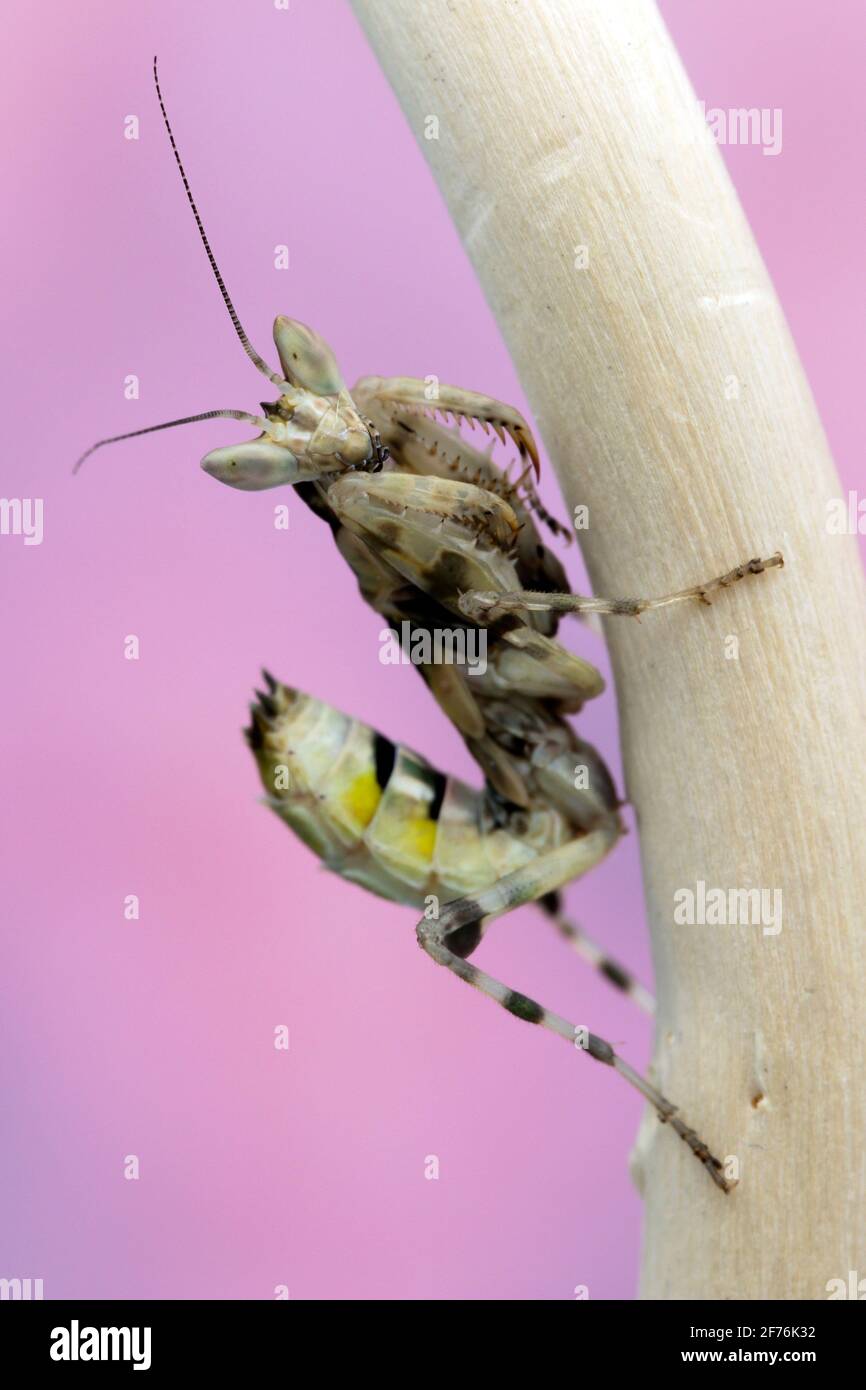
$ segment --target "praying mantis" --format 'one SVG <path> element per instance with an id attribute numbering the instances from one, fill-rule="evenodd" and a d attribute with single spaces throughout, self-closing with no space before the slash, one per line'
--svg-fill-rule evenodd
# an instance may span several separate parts
<path id="1" fill-rule="evenodd" d="M 274 370 L 249 342 L 208 241 L 170 125 L 154 60 L 156 93 L 178 170 L 220 293 L 245 353 L 278 393 L 259 413 L 215 409 L 98 441 L 75 464 L 106 444 L 218 416 L 248 422 L 258 429 L 255 439 L 211 450 L 201 461 L 205 473 L 241 491 L 289 487 L 328 526 L 368 605 L 411 640 L 414 636 L 471 631 L 485 642 L 484 671 L 447 661 L 422 661 L 418 668 L 437 704 L 461 735 L 484 779 L 481 791 L 431 766 L 421 755 L 315 698 L 264 674 L 265 689 L 256 692 L 247 736 L 271 808 L 329 869 L 379 896 L 424 911 L 415 932 L 427 955 L 517 1017 L 560 1036 L 636 1088 L 692 1151 L 722 1193 L 732 1186 L 721 1162 L 672 1104 L 604 1040 L 492 977 L 469 960 L 493 921 L 524 903 L 537 903 L 584 958 L 649 1011 L 650 995 L 562 914 L 558 890 L 603 860 L 622 834 L 621 801 L 600 755 L 577 735 L 568 719 L 605 688 L 598 670 L 555 640 L 562 614 L 632 617 L 681 601 L 709 602 L 712 595 L 744 578 L 783 565 L 781 554 L 751 560 L 714 579 L 655 599 L 590 599 L 570 592 L 563 567 L 542 539 L 541 525 L 557 537 L 568 534 L 541 504 L 535 485 L 540 459 L 530 427 L 517 409 L 474 391 L 406 378 L 363 377 L 350 391 L 327 342 L 292 317 L 277 316 L 273 336 L 280 370 Z M 492 457 L 496 442 L 513 444 L 521 463 L 514 482 Z M 477 448 L 462 433 L 464 423 L 492 437 L 489 448 Z"/>

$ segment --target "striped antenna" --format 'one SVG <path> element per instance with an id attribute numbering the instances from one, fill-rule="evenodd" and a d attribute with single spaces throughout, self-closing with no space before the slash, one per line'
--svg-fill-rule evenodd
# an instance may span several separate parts
<path id="1" fill-rule="evenodd" d="M 77 460 L 72 471 L 77 473 L 84 461 L 99 448 L 124 440 L 157 431 L 216 418 L 228 418 L 247 421 L 267 429 L 267 423 L 263 418 L 241 410 L 223 409 L 221 410 L 212 410 L 124 433 L 98 441 L 88 448 Z"/>
<path id="2" fill-rule="evenodd" d="M 156 55 L 153 61 L 153 75 L 159 104 L 174 156 L 197 227 L 212 270 L 236 333 L 245 351 L 253 363 L 271 382 L 284 388 L 287 383 L 278 374 L 274 373 L 257 351 L 252 346 L 235 310 L 209 242 L 180 156 L 161 92 Z"/>

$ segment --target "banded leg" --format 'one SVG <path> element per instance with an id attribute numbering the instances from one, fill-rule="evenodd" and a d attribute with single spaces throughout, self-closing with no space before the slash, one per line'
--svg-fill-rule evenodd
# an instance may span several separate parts
<path id="1" fill-rule="evenodd" d="M 680 1119 L 675 1106 L 616 1053 L 607 1040 L 574 1025 L 523 994 L 509 988 L 465 959 L 451 947 L 458 944 L 467 954 L 478 941 L 484 919 L 499 916 L 514 908 L 551 892 L 572 877 L 584 873 L 603 857 L 618 835 L 610 826 L 604 826 L 532 861 L 475 896 L 462 898 L 445 905 L 438 920 L 423 919 L 416 928 L 419 945 L 436 961 L 520 1019 L 541 1026 L 563 1038 L 598 1061 L 613 1068 L 654 1107 L 661 1122 L 669 1123 L 706 1169 L 716 1185 L 725 1193 L 732 1186 L 725 1177 L 720 1163 L 697 1133 Z"/>
<path id="2" fill-rule="evenodd" d="M 555 891 L 538 900 L 538 905 L 555 927 L 559 933 L 572 947 L 576 954 L 598 971 L 608 982 L 631 998 L 644 1011 L 653 1017 L 656 1008 L 654 996 L 645 987 L 587 936 L 581 927 L 565 916 L 561 907 L 560 895 Z"/>
<path id="3" fill-rule="evenodd" d="M 462 612 L 476 622 L 490 623 L 509 613 L 529 611 L 567 613 L 579 615 L 592 613 L 636 617 L 647 611 L 692 599 L 710 605 L 710 595 L 728 587 L 749 575 L 758 575 L 771 568 L 782 567 L 784 563 L 782 554 L 778 552 L 766 559 L 755 558 L 712 580 L 656 598 L 624 598 L 612 599 L 594 598 L 573 594 L 518 591 L 499 593 L 492 591 L 469 591 L 461 597 L 459 606 Z"/>

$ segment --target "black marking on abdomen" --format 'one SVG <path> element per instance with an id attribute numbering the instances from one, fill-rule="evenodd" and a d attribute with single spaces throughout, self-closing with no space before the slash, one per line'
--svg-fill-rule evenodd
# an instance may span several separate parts
<path id="1" fill-rule="evenodd" d="M 528 997 L 516 991 L 511 991 L 503 1002 L 504 1007 L 516 1017 L 530 1023 L 536 1024 L 540 1023 L 544 1015 L 543 1007 Z"/>
<path id="2" fill-rule="evenodd" d="M 396 756 L 396 748 L 393 742 L 380 733 L 376 732 L 374 742 L 375 772 L 377 782 L 382 791 L 386 789 L 394 768 Z"/>
<path id="3" fill-rule="evenodd" d="M 545 912 L 554 917 L 558 916 L 560 912 L 562 901 L 561 895 L 556 889 L 544 894 L 537 900 L 539 905 Z"/>
<path id="4" fill-rule="evenodd" d="M 447 787 L 447 777 L 436 769 L 431 769 L 433 786 L 433 797 L 430 803 L 427 814 L 434 823 L 439 818 Z"/>

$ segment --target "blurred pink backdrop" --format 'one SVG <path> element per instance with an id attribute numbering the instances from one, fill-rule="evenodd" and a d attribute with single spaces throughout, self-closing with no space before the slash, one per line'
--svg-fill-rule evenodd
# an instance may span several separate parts
<path id="1" fill-rule="evenodd" d="M 378 619 L 365 609 L 324 528 L 297 502 L 286 534 L 271 524 L 276 494 L 243 495 L 215 485 L 196 466 L 205 450 L 246 435 L 226 420 L 118 446 L 71 477 L 71 461 L 95 437 L 218 405 L 254 409 L 266 390 L 236 344 L 182 194 L 151 87 L 151 54 L 158 52 L 168 109 L 219 261 L 248 332 L 265 355 L 277 311 L 311 322 L 335 347 L 346 375 L 430 373 L 525 405 L 513 371 L 421 155 L 343 0 L 292 0 L 289 11 L 213 0 L 29 5 L 4 6 L 6 73 L 0 96 L 7 213 L 2 225 L 5 316 L 3 495 L 44 498 L 44 543 L 3 535 L 3 1000 L 0 1276 L 43 1278 L 45 1297 L 272 1298 L 279 1284 L 294 1298 L 569 1299 L 585 1284 L 592 1299 L 635 1296 L 641 1207 L 626 1170 L 641 1106 L 611 1074 L 510 1018 L 434 967 L 415 946 L 413 914 L 329 877 L 258 802 L 257 776 L 239 732 L 261 663 L 468 776 L 473 770 L 413 671 L 378 664 Z M 750 145 L 723 151 L 802 351 L 845 487 L 862 486 L 864 9 L 859 0 L 667 1 L 662 7 L 700 98 L 709 106 L 782 108 L 783 149 L 775 158 Z M 500 977 L 603 1033 L 643 1067 L 651 1030 L 528 909 L 490 934 L 481 954 Z M 651 977 L 635 835 L 569 896 L 570 910 L 648 981 Z M 614 694 L 610 693 L 580 723 L 619 775 Z M 565 639 L 608 670 L 600 639 L 573 626 Z M 125 895 L 140 895 L 140 921 L 124 920 Z M 124 660 L 125 635 L 140 637 L 141 660 Z M 273 268 L 276 244 L 289 244 L 290 270 Z M 289 1026 L 290 1051 L 273 1049 L 276 1025 Z M 124 377 L 140 377 L 140 400 L 124 400 Z M 140 140 L 123 139 L 128 114 L 140 117 Z M 440 1180 L 424 1179 L 425 1156 L 439 1156 Z M 136 1154 L 141 1178 L 125 1180 L 124 1158 Z M 551 469 L 544 496 L 562 513 Z"/>

